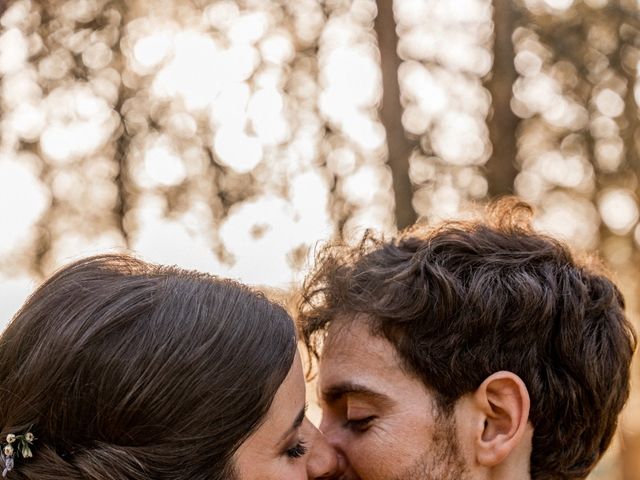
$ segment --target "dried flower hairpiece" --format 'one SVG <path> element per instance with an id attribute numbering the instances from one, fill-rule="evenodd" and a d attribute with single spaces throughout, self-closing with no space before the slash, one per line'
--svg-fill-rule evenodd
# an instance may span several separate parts
<path id="1" fill-rule="evenodd" d="M 11 433 L 6 436 L 6 444 L 3 445 L 0 451 L 0 458 L 4 466 L 2 477 L 6 477 L 9 471 L 11 471 L 14 467 L 14 462 L 16 458 L 31 458 L 33 455 L 31 450 L 31 446 L 36 439 L 31 431 L 28 431 L 23 434 L 15 434 Z"/>

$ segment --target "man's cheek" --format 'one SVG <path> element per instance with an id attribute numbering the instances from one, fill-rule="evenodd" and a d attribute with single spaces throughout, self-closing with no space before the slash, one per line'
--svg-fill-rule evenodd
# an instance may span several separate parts
<path id="1" fill-rule="evenodd" d="M 346 453 L 350 461 L 351 466 L 362 480 L 383 480 L 389 478 L 394 469 L 394 465 L 402 461 L 401 454 L 394 445 L 393 443 L 387 443 L 381 435 L 378 435 L 373 432 L 370 432 L 365 435 L 352 439 Z M 393 464 L 388 464 L 391 459 Z"/>
<path id="2" fill-rule="evenodd" d="M 396 416 L 391 418 L 386 418 L 374 424 L 362 437 L 362 439 L 384 451 L 388 451 L 390 447 L 393 449 L 402 451 L 402 445 L 411 444 L 414 437 L 416 436 L 412 425 L 406 425 Z"/>

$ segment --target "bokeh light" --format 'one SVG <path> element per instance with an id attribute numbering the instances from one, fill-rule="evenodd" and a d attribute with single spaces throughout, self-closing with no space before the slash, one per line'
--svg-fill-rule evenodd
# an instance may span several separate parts
<path id="1" fill-rule="evenodd" d="M 579 249 L 598 251 L 621 279 L 635 313 L 640 245 L 640 78 L 640 33 L 637 0 L 523 0 L 499 3 L 488 0 L 393 0 L 397 56 L 381 55 L 376 29 L 379 2 L 372 0 L 215 0 L 150 2 L 114 0 L 12 0 L 0 20 L 0 214 L 0 254 L 0 325 L 6 322 L 33 285 L 71 258 L 103 251 L 129 249 L 149 260 L 195 268 L 254 284 L 289 290 L 302 280 L 317 246 L 331 238 L 356 239 L 369 227 L 387 234 L 396 232 L 397 161 L 401 161 L 411 208 L 422 223 L 470 216 L 488 197 L 513 192 L 536 207 L 536 228 L 564 239 Z M 399 122 L 391 130 L 383 112 L 383 80 L 390 64 L 400 93 L 393 114 Z M 606 462 L 593 478 L 613 480 L 620 467 Z M 514 170 L 504 185 L 497 185 L 496 170 Z M 390 151 L 391 138 L 401 138 L 404 151 Z M 506 151 L 500 146 L 502 139 L 513 140 Z"/>

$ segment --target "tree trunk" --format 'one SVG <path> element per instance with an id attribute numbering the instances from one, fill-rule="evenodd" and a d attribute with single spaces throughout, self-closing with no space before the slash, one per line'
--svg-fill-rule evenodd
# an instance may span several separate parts
<path id="1" fill-rule="evenodd" d="M 612 59 L 612 66 L 626 79 L 627 87 L 625 98 L 624 121 L 624 127 L 621 132 L 621 136 L 624 143 L 625 155 L 625 162 L 623 166 L 626 176 L 640 175 L 640 127 L 639 108 L 634 95 L 634 88 L 638 72 L 637 68 L 631 71 L 625 67 L 622 55 L 625 40 L 620 38 L 620 44 Z M 625 418 L 630 418 L 638 414 L 637 404 L 633 404 L 637 410 L 627 409 L 628 415 L 622 417 L 622 436 L 623 442 L 620 457 L 622 480 L 640 480 L 640 432 L 631 428 L 625 428 Z M 635 318 L 637 327 L 638 315 L 640 311 L 640 284 L 637 280 L 640 272 L 639 263 L 640 256 L 636 250 L 635 261 L 630 262 L 628 275 L 631 293 L 627 295 L 627 311 L 630 318 Z M 618 13 L 618 33 L 626 22 L 628 24 L 633 22 L 634 16 L 623 8 L 618 0 L 611 7 Z M 636 33 L 635 39 L 626 40 L 628 43 L 635 44 L 640 40 L 640 34 Z M 636 193 L 640 196 L 640 185 L 636 185 Z M 638 373 L 638 364 L 636 359 L 634 373 Z"/>
<path id="2" fill-rule="evenodd" d="M 627 89 L 625 97 L 625 103 L 624 116 L 626 125 L 621 134 L 624 143 L 626 163 L 631 171 L 640 174 L 640 115 L 639 107 L 636 103 L 634 92 L 634 88 L 638 71 L 630 72 L 626 70 L 620 58 L 619 71 L 626 77 L 627 85 Z M 636 41 L 640 42 L 640 34 Z M 640 186 L 638 186 L 638 194 L 640 194 Z"/>
<path id="3" fill-rule="evenodd" d="M 514 181 L 517 174 L 515 163 L 517 151 L 517 140 L 516 135 L 519 119 L 513 112 L 510 105 L 514 83 L 518 77 L 514 65 L 514 50 L 511 37 L 513 32 L 515 21 L 515 12 L 511 0 L 495 0 L 493 4 L 494 41 L 494 60 L 492 73 L 485 85 L 491 95 L 492 101 L 492 110 L 488 123 L 490 140 L 492 145 L 492 154 L 486 165 L 489 193 L 490 197 L 512 194 L 514 190 Z"/>
<path id="4" fill-rule="evenodd" d="M 395 212 L 397 228 L 401 229 L 413 224 L 416 219 L 416 214 L 412 205 L 413 189 L 409 176 L 409 160 L 414 144 L 407 138 L 401 121 L 403 110 L 400 99 L 400 90 L 398 78 L 398 69 L 401 63 L 397 50 L 398 38 L 393 11 L 393 0 L 376 0 L 378 12 L 375 21 L 374 26 L 378 41 L 382 74 L 383 89 L 382 104 L 380 110 L 380 118 L 386 132 L 388 152 L 388 164 L 392 173 L 395 202 Z"/>
<path id="5" fill-rule="evenodd" d="M 130 199 L 133 195 L 128 166 L 128 156 L 131 139 L 126 127 L 126 123 L 122 110 L 126 101 L 132 94 L 122 81 L 120 85 L 118 99 L 114 108 L 120 117 L 120 126 L 113 140 L 115 142 L 114 161 L 119 169 L 114 181 L 117 191 L 117 199 L 114 212 L 117 227 L 127 248 L 130 248 L 130 234 L 126 222 L 126 216 L 132 207 Z M 120 29 L 122 35 L 129 19 L 133 18 L 131 12 L 138 7 L 139 2 L 132 2 L 128 5 L 123 1 L 118 7 L 122 17 Z M 118 41 L 113 50 L 114 56 L 113 66 L 120 72 L 124 72 L 126 65 L 126 61 Z"/>

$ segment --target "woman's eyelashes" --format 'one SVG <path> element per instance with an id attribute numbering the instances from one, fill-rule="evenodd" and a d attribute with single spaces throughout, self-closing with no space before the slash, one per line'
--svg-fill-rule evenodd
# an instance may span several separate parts
<path id="1" fill-rule="evenodd" d="M 368 416 L 368 417 L 349 419 L 348 418 L 345 424 L 345 427 L 353 432 L 360 433 L 364 432 L 370 427 L 372 423 L 377 417 L 375 416 Z"/>
<path id="2" fill-rule="evenodd" d="M 299 440 L 295 445 L 287 450 L 286 453 L 288 457 L 294 459 L 299 458 L 303 456 L 308 452 L 308 448 L 304 440 Z"/>

